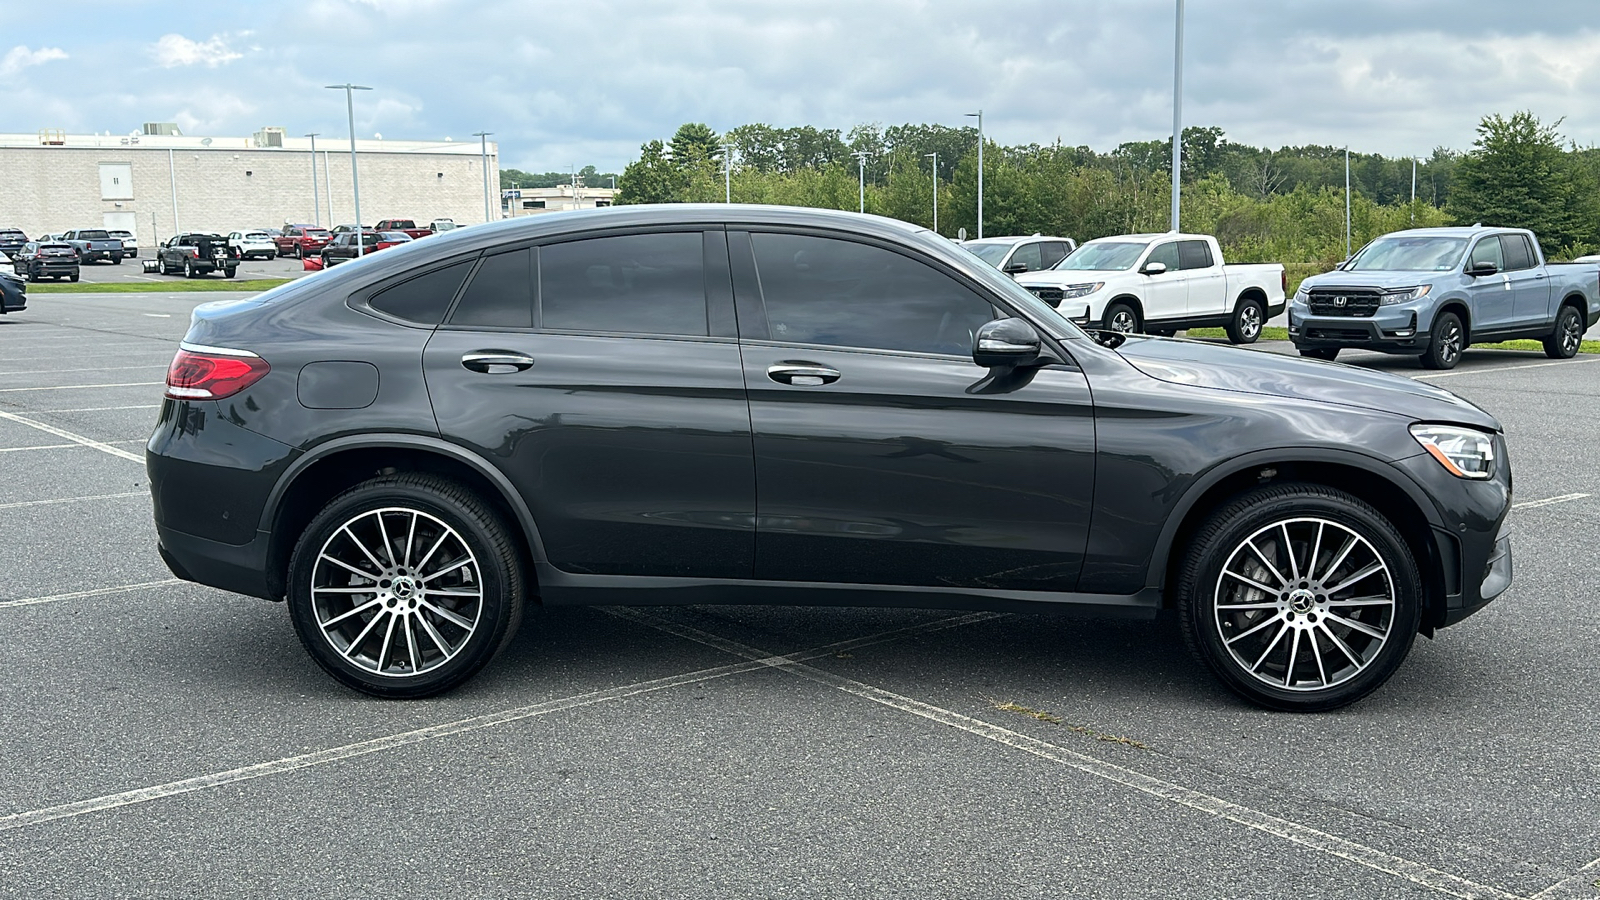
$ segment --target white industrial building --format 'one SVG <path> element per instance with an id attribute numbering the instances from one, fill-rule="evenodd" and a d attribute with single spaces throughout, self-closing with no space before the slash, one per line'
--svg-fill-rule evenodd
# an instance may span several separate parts
<path id="1" fill-rule="evenodd" d="M 180 135 L 172 125 L 152 122 L 133 135 L 70 135 L 48 130 L 33 134 L 0 134 L 0 227 L 18 227 L 30 236 L 79 228 L 126 229 L 138 236 L 141 246 L 151 246 L 179 231 L 227 231 L 299 223 L 330 225 L 355 222 L 350 145 L 348 137 L 289 137 L 282 128 L 268 127 L 249 137 L 207 137 Z M 363 140 L 355 141 L 363 220 L 368 225 L 385 218 L 412 218 L 424 227 L 431 218 L 450 218 L 463 225 L 484 221 L 486 209 L 483 160 L 479 141 Z M 487 144 L 490 201 L 498 206 L 498 148 Z"/>

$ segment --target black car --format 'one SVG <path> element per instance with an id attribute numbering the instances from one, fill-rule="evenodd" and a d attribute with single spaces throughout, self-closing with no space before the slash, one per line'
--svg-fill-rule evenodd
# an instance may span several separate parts
<path id="1" fill-rule="evenodd" d="M 23 279 L 9 272 L 0 272 L 0 314 L 24 311 L 26 307 L 26 284 Z"/>
<path id="2" fill-rule="evenodd" d="M 1089 611 L 1146 618 L 1174 609 L 1195 652 L 1231 689 L 1259 704 L 1289 710 L 1329 710 L 1367 695 L 1396 671 L 1416 636 L 1460 621 L 1503 592 L 1512 578 L 1506 520 L 1512 484 L 1504 437 L 1495 418 L 1444 390 L 1389 374 L 1194 342 L 1116 334 L 1093 340 L 1001 273 L 928 231 L 887 219 L 826 211 L 720 205 L 624 207 L 507 221 L 435 237 L 247 300 L 200 306 L 169 372 L 167 394 L 147 455 L 162 558 L 179 577 L 265 598 L 284 600 L 306 649 L 333 676 L 356 689 L 391 698 L 433 695 L 468 679 L 507 643 L 528 604 L 761 602 Z"/>
<path id="3" fill-rule="evenodd" d="M 163 275 L 180 273 L 187 277 L 194 277 L 221 271 L 226 278 L 235 278 L 240 261 L 238 248 L 228 246 L 226 238 L 216 233 L 184 233 L 176 235 L 158 247 L 156 254 L 157 269 Z"/>
<path id="4" fill-rule="evenodd" d="M 332 240 L 319 251 L 325 268 L 357 258 L 356 234 L 353 230 L 335 233 Z M 371 255 L 379 249 L 380 235 L 376 232 L 368 231 L 361 234 L 361 255 Z"/>
<path id="5" fill-rule="evenodd" d="M 26 234 L 21 230 L 13 228 L 0 228 L 0 253 L 9 259 L 13 255 L 28 241 Z"/>
<path id="6" fill-rule="evenodd" d="M 31 241 L 24 244 L 12 257 L 13 269 L 17 275 L 36 282 L 44 277 L 65 278 L 77 283 L 80 276 L 80 258 L 77 250 L 69 243 L 54 241 Z"/>

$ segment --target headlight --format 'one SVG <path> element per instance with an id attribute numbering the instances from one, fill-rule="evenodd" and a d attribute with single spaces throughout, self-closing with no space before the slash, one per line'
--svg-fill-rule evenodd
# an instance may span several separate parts
<path id="1" fill-rule="evenodd" d="M 1294 300 L 1303 302 L 1308 298 L 1309 292 L 1308 288 L 1302 283 L 1297 289 L 1294 295 Z"/>
<path id="2" fill-rule="evenodd" d="M 1070 299 L 1082 297 L 1093 293 L 1102 288 L 1104 284 L 1103 282 L 1097 282 L 1063 286 L 1062 291 L 1062 299 Z"/>
<path id="3" fill-rule="evenodd" d="M 1472 429 L 1432 424 L 1417 424 L 1410 427 L 1411 435 L 1450 473 L 1458 477 L 1473 479 L 1487 479 L 1491 474 L 1494 458 L 1493 435 Z"/>
<path id="4" fill-rule="evenodd" d="M 1431 285 L 1423 285 L 1415 287 L 1388 290 L 1384 293 L 1381 300 L 1381 305 L 1393 305 L 1406 302 L 1427 296 L 1431 289 Z"/>

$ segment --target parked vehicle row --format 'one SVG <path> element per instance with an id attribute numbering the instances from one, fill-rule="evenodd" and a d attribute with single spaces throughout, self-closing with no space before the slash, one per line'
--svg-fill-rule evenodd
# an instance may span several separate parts
<path id="1" fill-rule="evenodd" d="M 358 258 L 357 233 L 352 231 L 335 235 L 334 240 L 319 252 L 325 268 Z M 364 231 L 360 234 L 360 255 L 366 255 L 396 246 L 412 242 L 413 238 L 404 232 L 390 232 Z"/>

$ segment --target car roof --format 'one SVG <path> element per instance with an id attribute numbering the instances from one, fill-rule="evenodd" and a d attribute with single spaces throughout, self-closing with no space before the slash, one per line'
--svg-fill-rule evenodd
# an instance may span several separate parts
<path id="1" fill-rule="evenodd" d="M 1390 233 L 1384 236 L 1403 234 L 1417 236 L 1460 237 L 1469 237 L 1486 233 L 1510 231 L 1527 232 L 1527 229 L 1520 229 L 1476 224 L 1471 226 L 1447 226 L 1411 229 L 1405 229 Z"/>

